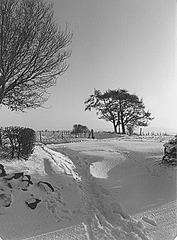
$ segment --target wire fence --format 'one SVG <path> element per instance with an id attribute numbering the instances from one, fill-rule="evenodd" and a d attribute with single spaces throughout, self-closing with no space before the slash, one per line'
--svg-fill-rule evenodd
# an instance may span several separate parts
<path id="1" fill-rule="evenodd" d="M 71 134 L 73 133 L 69 130 L 57 131 L 48 131 L 44 130 L 46 131 L 37 131 L 36 134 L 36 141 L 39 142 L 46 144 L 50 144 L 52 143 L 56 144 L 57 143 L 63 143 L 79 141 L 83 139 L 85 139 L 89 137 L 89 133 Z"/>
<path id="2" fill-rule="evenodd" d="M 93 132 L 93 130 L 92 128 L 90 132 L 75 134 L 73 134 L 71 130 L 53 131 L 46 130 L 36 131 L 36 141 L 45 144 L 53 144 L 66 143 L 84 141 L 82 140 L 86 141 L 90 139 L 100 139 L 115 138 L 119 138 L 124 137 L 126 136 L 122 134 L 118 134 L 111 132 L 104 131 L 98 132 Z M 158 132 L 160 133 L 148 132 L 142 132 L 140 136 L 140 134 L 136 134 L 129 137 L 154 138 L 159 138 L 164 139 L 169 138 L 172 136 L 170 134 L 164 133 Z"/>

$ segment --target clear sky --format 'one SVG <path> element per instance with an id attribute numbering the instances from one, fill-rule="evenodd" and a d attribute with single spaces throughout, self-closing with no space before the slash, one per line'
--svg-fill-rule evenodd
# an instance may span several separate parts
<path id="1" fill-rule="evenodd" d="M 74 124 L 80 123 L 96 130 L 103 129 L 108 130 L 112 130 L 111 124 L 97 118 L 95 111 L 89 112 L 84 112 L 84 102 L 93 92 L 94 88 L 103 90 L 122 88 L 127 89 L 130 93 L 134 93 L 143 98 L 145 106 L 152 114 L 155 118 L 150 125 L 153 127 L 162 127 L 177 128 L 177 80 L 175 76 L 175 42 L 177 38 L 175 35 L 175 27 L 176 22 L 175 18 L 176 4 L 175 0 L 65 0 L 53 0 L 55 15 L 59 24 L 63 26 L 67 23 L 69 27 L 74 33 L 74 38 L 70 48 L 72 51 L 72 55 L 69 60 L 70 66 L 68 70 L 63 76 L 58 78 L 57 86 L 53 87 L 49 90 L 51 96 L 44 106 L 47 108 L 39 108 L 35 110 L 29 110 L 24 113 L 19 113 L 11 112 L 3 107 L 0 111 L 0 124 L 4 126 L 17 125 L 31 127 L 35 129 L 45 129 L 58 130 L 71 129 Z"/>

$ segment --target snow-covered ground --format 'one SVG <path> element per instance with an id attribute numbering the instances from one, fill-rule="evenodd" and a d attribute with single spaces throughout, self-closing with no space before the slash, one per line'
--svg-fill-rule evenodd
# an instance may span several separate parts
<path id="1" fill-rule="evenodd" d="M 175 169 L 162 167 L 158 164 L 163 153 L 162 143 L 156 140 L 121 139 L 120 141 L 112 139 L 96 141 L 96 140 L 86 142 L 65 144 L 46 147 L 42 145 L 36 147 L 34 152 L 28 161 L 9 161 L 1 159 L 0 163 L 5 167 L 6 175 L 0 174 L 0 237 L 4 240 L 15 240 L 26 239 L 31 240 L 40 239 L 89 240 L 106 239 L 131 240 L 135 239 L 174 240 L 176 233 L 176 173 Z M 51 150 L 52 147 L 55 151 Z"/>
<path id="2" fill-rule="evenodd" d="M 112 140 L 108 139 L 106 140 L 79 143 L 75 143 L 67 145 L 63 145 L 63 152 L 67 152 L 64 147 L 74 150 L 73 154 L 77 155 L 81 158 L 90 162 L 93 162 L 90 167 L 91 172 L 99 186 L 103 187 L 109 191 L 112 199 L 119 202 L 124 212 L 130 215 L 137 220 L 143 219 L 150 237 L 156 240 L 166 240 L 171 239 L 173 240 L 177 232 L 177 217 L 176 172 L 176 168 L 174 167 L 160 165 L 163 154 L 163 144 L 165 143 L 158 139 L 114 139 Z M 153 219 L 157 224 L 157 228 L 146 223 L 146 217 Z M 60 146 L 60 152 L 62 147 Z"/>

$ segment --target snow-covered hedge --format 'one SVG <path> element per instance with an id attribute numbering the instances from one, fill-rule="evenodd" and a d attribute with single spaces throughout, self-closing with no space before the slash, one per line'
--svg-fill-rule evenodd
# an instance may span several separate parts
<path id="1" fill-rule="evenodd" d="M 177 165 L 177 134 L 175 137 L 171 139 L 166 143 L 162 146 L 164 146 L 164 155 L 162 161 L 163 163 L 167 163 L 173 165 Z"/>
<path id="2" fill-rule="evenodd" d="M 10 126 L 12 127 L 6 127 L 2 132 L 2 137 L 1 139 L 2 143 L 2 147 L 7 147 L 5 148 L 10 149 L 11 155 L 12 158 L 16 157 L 18 158 L 23 157 L 21 158 L 27 159 L 34 149 L 36 138 L 35 132 L 33 129 L 20 127 L 14 127 Z"/>

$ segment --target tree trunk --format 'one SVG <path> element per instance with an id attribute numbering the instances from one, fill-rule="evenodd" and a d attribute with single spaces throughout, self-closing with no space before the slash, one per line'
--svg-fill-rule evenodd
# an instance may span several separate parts
<path id="1" fill-rule="evenodd" d="M 9 138 L 10 139 L 11 147 L 11 158 L 14 158 L 15 152 L 15 146 L 13 142 L 13 139 Z"/>
<path id="2" fill-rule="evenodd" d="M 122 134 L 123 134 L 127 133 L 125 131 L 125 125 L 123 119 L 123 113 L 121 111 L 121 118 L 120 116 L 121 120 L 122 130 Z"/>
<path id="3" fill-rule="evenodd" d="M 1 128 L 0 131 L 0 146 L 2 146 L 2 137 Z"/>
<path id="4" fill-rule="evenodd" d="M 0 81 L 2 85 L 1 85 L 1 89 L 0 89 L 0 108 L 2 104 L 2 101 L 4 97 L 4 90 L 5 90 L 5 80 L 4 77 L 1 77 L 1 75 L 0 75 Z M 1 68 L 0 68 L 1 69 Z M 0 73 L 1 74 L 1 73 Z"/>
<path id="5" fill-rule="evenodd" d="M 115 133 L 117 133 L 117 126 L 115 122 L 113 122 L 114 132 Z"/>
<path id="6" fill-rule="evenodd" d="M 119 129 L 119 135 L 121 132 L 120 124 L 118 125 Z"/>
<path id="7" fill-rule="evenodd" d="M 118 123 L 119 135 L 121 132 L 121 130 L 120 125 L 121 125 L 120 122 L 121 124 L 120 117 L 120 111 L 118 111 Z"/>
<path id="8" fill-rule="evenodd" d="M 125 130 L 125 126 L 123 122 L 122 124 L 122 134 L 126 134 Z"/>
<path id="9" fill-rule="evenodd" d="M 2 97 L 3 99 L 2 94 L 2 89 L 0 89 L 0 108 L 2 103 Z M 1 79 L 0 78 L 0 80 L 1 80 Z"/>

